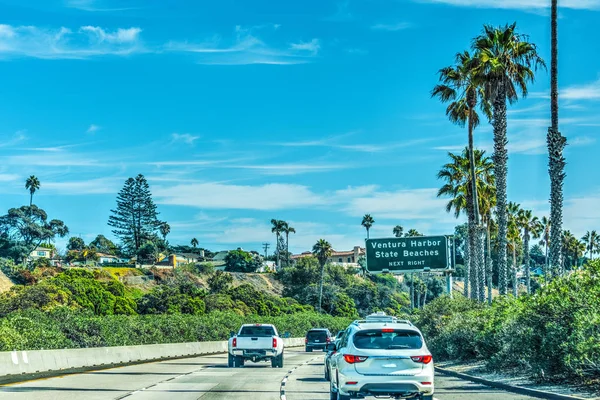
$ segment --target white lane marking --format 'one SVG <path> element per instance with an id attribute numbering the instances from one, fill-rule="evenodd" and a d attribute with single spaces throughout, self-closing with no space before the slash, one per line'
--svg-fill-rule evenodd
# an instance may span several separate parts
<path id="1" fill-rule="evenodd" d="M 290 370 L 288 372 L 284 378 L 282 380 L 280 386 L 280 400 L 286 400 L 285 387 L 287 383 L 289 377 L 293 372 L 294 371 L 300 367 L 306 365 L 315 360 L 319 358 L 318 356 L 306 361 L 302 364 L 294 367 Z"/>

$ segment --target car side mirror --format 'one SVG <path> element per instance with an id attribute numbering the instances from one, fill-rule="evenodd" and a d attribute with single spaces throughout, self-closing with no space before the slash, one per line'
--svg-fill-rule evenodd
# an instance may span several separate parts
<path id="1" fill-rule="evenodd" d="M 336 344 L 334 343 L 329 343 L 325 346 L 325 350 L 328 352 L 335 352 L 336 350 Z"/>
<path id="2" fill-rule="evenodd" d="M 235 336 L 235 332 L 234 331 L 230 331 L 229 336 L 230 334 L 230 338 Z"/>
<path id="3" fill-rule="evenodd" d="M 291 337 L 291 333 L 289 332 L 284 332 L 283 337 L 284 338 L 289 338 Z"/>

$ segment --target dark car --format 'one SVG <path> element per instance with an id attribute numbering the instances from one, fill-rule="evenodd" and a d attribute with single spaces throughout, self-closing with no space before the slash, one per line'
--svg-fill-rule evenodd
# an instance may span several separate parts
<path id="1" fill-rule="evenodd" d="M 305 351 L 310 352 L 314 349 L 320 350 L 324 350 L 326 345 L 333 340 L 331 333 L 328 329 L 311 329 L 307 334 L 305 340 Z"/>

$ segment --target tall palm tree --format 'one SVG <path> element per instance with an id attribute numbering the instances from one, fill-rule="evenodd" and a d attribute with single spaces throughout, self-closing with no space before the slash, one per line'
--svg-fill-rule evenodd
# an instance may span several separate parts
<path id="1" fill-rule="evenodd" d="M 544 246 L 545 250 L 544 278 L 547 282 L 550 278 L 549 259 L 548 255 L 551 237 L 551 220 L 545 216 L 541 220 L 542 227 L 542 232 L 540 244 Z"/>
<path id="2" fill-rule="evenodd" d="M 32 205 L 32 199 L 35 192 L 40 189 L 40 185 L 41 185 L 39 180 L 36 176 L 32 175 L 26 180 L 25 187 L 28 191 L 29 189 L 30 195 L 30 208 Z"/>
<path id="3" fill-rule="evenodd" d="M 193 247 L 195 250 L 196 248 L 197 247 L 199 243 L 197 239 L 196 238 L 192 238 L 190 243 Z"/>
<path id="4" fill-rule="evenodd" d="M 600 235 L 594 230 L 590 231 L 587 231 L 585 235 L 581 238 L 586 244 L 586 248 L 588 252 L 590 260 L 593 260 L 593 255 L 597 253 L 600 248 Z"/>
<path id="5" fill-rule="evenodd" d="M 559 131 L 558 123 L 559 117 L 558 113 L 559 109 L 558 98 L 558 38 L 557 31 L 558 9 L 557 0 L 552 0 L 551 5 L 551 127 L 548 128 L 547 141 L 549 156 L 548 164 L 551 184 L 550 197 L 550 218 L 552 222 L 552 226 L 550 246 L 550 264 L 554 270 L 562 264 L 560 260 L 562 242 L 560 238 L 562 231 L 563 203 L 563 184 L 565 176 L 564 170 L 566 162 L 563 155 L 563 151 L 567 143 L 567 139 Z"/>
<path id="6" fill-rule="evenodd" d="M 577 255 L 577 243 L 580 243 L 569 230 L 563 231 L 562 240 L 561 251 L 562 249 L 561 259 L 562 265 L 560 266 L 561 274 L 568 269 L 569 265 L 568 264 L 570 258 L 571 264 L 571 270 L 576 265 Z"/>
<path id="7" fill-rule="evenodd" d="M 279 269 L 280 265 L 280 255 L 281 249 L 279 248 L 280 238 L 282 232 L 285 225 L 285 221 L 275 219 L 271 219 L 271 223 L 272 227 L 271 232 L 276 234 L 276 243 L 277 243 L 276 247 L 277 256 L 276 260 L 276 264 Z"/>
<path id="8" fill-rule="evenodd" d="M 520 210 L 518 217 L 518 225 L 523 231 L 524 256 L 525 274 L 527 293 L 531 293 L 530 261 L 530 252 L 529 245 L 531 237 L 538 239 L 543 231 L 543 227 L 538 217 L 534 216 L 531 210 Z"/>
<path id="9" fill-rule="evenodd" d="M 327 241 L 323 239 L 319 239 L 319 240 L 313 247 L 312 251 L 314 256 L 316 256 L 319 262 L 321 268 L 321 272 L 319 292 L 319 312 L 322 312 L 322 293 L 324 277 L 324 268 L 326 264 L 328 259 L 331 255 L 333 250 L 331 244 Z"/>
<path id="10" fill-rule="evenodd" d="M 462 213 L 466 212 L 470 222 L 470 231 L 467 243 L 467 249 L 468 256 L 465 280 L 465 295 L 484 301 L 484 295 L 485 278 L 485 263 L 483 249 L 483 231 L 474 223 L 470 203 L 472 188 L 471 182 L 469 150 L 467 146 L 460 155 L 449 153 L 451 161 L 443 166 L 436 176 L 446 182 L 438 191 L 438 197 L 443 196 L 451 197 L 446 206 L 446 212 L 454 211 L 455 217 L 459 218 Z M 475 149 L 474 153 L 477 191 L 481 192 L 494 183 L 493 172 L 493 165 L 489 157 L 485 156 L 485 151 Z"/>
<path id="11" fill-rule="evenodd" d="M 291 227 L 288 222 L 284 222 L 283 229 L 283 233 L 285 233 L 286 243 L 286 266 L 289 266 L 290 261 L 289 256 L 289 236 L 290 232 L 295 234 L 296 232 L 295 228 Z"/>
<path id="12" fill-rule="evenodd" d="M 477 67 L 477 80 L 483 85 L 486 98 L 492 103 L 493 111 L 494 149 L 493 159 L 495 170 L 497 206 L 499 253 L 498 262 L 500 277 L 500 294 L 504 296 L 507 292 L 506 272 L 507 266 L 507 233 L 508 227 L 507 204 L 507 163 L 508 159 L 507 148 L 507 101 L 511 104 L 518 100 L 518 90 L 525 97 L 528 91 L 528 84 L 534 80 L 534 70 L 545 65 L 538 53 L 535 45 L 529 42 L 527 37 L 517 33 L 515 23 L 504 27 L 496 28 L 486 25 L 481 35 L 474 39 L 473 46 L 479 60 Z"/>
<path id="13" fill-rule="evenodd" d="M 398 238 L 402 237 L 403 235 L 404 228 L 400 225 L 396 225 L 393 229 L 393 235 Z"/>
<path id="14" fill-rule="evenodd" d="M 367 239 L 369 239 L 369 233 L 370 229 L 373 225 L 376 222 L 370 214 L 365 214 L 362 220 L 361 224 L 366 230 L 367 235 Z"/>
<path id="15" fill-rule="evenodd" d="M 167 222 L 161 222 L 159 228 L 160 232 L 163 237 L 163 240 L 166 241 L 166 238 L 167 236 L 170 232 L 171 231 L 170 226 Z"/>
<path id="16" fill-rule="evenodd" d="M 517 275 L 518 271 L 517 260 L 517 251 L 519 243 L 521 239 L 519 229 L 518 219 L 521 211 L 520 205 L 513 202 L 509 202 L 507 207 L 508 219 L 508 244 L 507 248 L 512 252 L 512 263 L 511 278 L 513 286 L 513 293 L 514 297 L 518 297 L 518 286 Z"/>
<path id="17" fill-rule="evenodd" d="M 476 180 L 473 132 L 480 122 L 480 118 L 475 109 L 478 103 L 486 116 L 491 120 L 491 107 L 483 92 L 483 88 L 478 80 L 475 72 L 480 59 L 472 57 L 468 51 L 456 54 L 456 65 L 444 68 L 439 71 L 441 83 L 435 86 L 432 92 L 432 97 L 437 97 L 443 102 L 451 102 L 445 111 L 450 121 L 462 127 L 468 126 L 468 144 L 467 151 L 470 169 L 469 174 L 469 180 L 471 187 L 467 197 L 467 207 L 469 242 L 473 254 L 470 258 L 471 275 L 477 283 L 479 298 L 483 300 L 484 272 L 483 230 L 479 225 L 480 213 L 479 209 L 478 190 Z"/>

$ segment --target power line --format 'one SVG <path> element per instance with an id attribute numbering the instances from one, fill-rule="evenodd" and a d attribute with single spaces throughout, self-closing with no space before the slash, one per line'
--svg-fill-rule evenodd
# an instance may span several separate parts
<path id="1" fill-rule="evenodd" d="M 267 258 L 268 254 L 268 249 L 270 246 L 270 244 L 268 243 L 263 243 L 263 247 L 265 254 L 265 258 Z"/>

